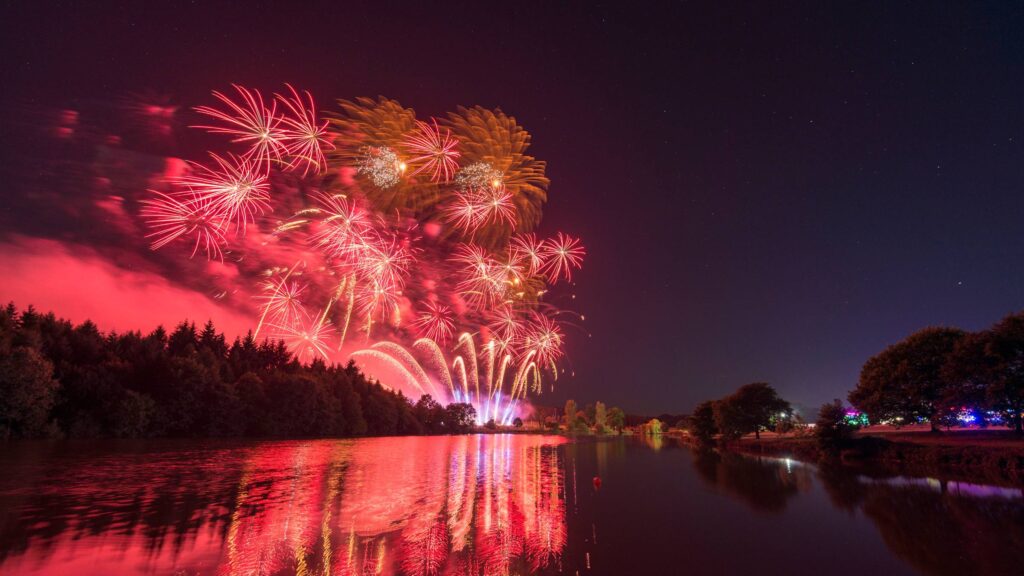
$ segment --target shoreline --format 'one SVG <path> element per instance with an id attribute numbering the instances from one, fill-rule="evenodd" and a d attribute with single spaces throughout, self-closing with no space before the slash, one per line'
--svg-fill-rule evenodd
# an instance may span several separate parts
<path id="1" fill-rule="evenodd" d="M 991 445 L 982 440 L 966 438 L 945 438 L 941 435 L 912 438 L 902 435 L 893 435 L 889 438 L 872 435 L 853 438 L 837 451 L 831 452 L 822 449 L 814 437 L 745 438 L 722 445 L 709 447 L 720 451 L 740 453 L 754 456 L 785 457 L 816 464 L 836 464 L 856 469 L 866 474 L 905 475 L 939 478 L 943 480 L 980 481 L 1017 486 L 1024 485 L 1024 440 L 1018 440 L 1015 445 L 1009 445 L 1001 438 L 988 439 Z M 678 436 L 679 441 L 697 450 L 703 449 L 687 436 Z"/>

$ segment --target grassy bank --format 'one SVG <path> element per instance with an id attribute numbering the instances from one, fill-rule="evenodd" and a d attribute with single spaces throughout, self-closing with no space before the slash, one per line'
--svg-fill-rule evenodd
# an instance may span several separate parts
<path id="1" fill-rule="evenodd" d="M 939 477 L 967 481 L 984 481 L 1002 484 L 1024 484 L 1024 440 L 1005 433 L 987 432 L 940 434 L 909 432 L 880 435 L 862 435 L 850 440 L 836 452 L 824 452 L 814 437 L 773 436 L 760 439 L 746 438 L 723 445 L 720 449 L 755 455 L 789 457 L 814 463 L 824 459 L 837 460 L 847 465 L 881 473 Z"/>

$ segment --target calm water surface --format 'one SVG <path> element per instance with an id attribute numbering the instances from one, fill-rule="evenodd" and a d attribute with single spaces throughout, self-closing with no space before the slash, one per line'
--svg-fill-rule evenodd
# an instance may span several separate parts
<path id="1" fill-rule="evenodd" d="M 1020 489 L 906 478 L 870 479 L 845 470 L 818 469 L 795 461 L 694 454 L 668 440 L 655 443 L 632 439 L 568 441 L 559 437 L 515 436 L 416 437 L 334 441 L 11 444 L 0 450 L 0 574 L 245 574 L 624 574 L 957 574 L 1024 574 L 1024 496 Z"/>

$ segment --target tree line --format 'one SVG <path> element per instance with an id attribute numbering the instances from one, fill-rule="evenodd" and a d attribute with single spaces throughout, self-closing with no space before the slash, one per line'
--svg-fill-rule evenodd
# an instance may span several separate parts
<path id="1" fill-rule="evenodd" d="M 570 434 L 585 434 L 596 433 L 600 434 L 619 433 L 626 427 L 628 418 L 622 409 L 615 407 L 609 408 L 602 402 L 590 403 L 580 408 L 574 399 L 566 400 L 563 408 L 534 404 L 533 409 L 528 417 L 528 421 L 535 422 L 537 426 L 553 430 L 561 429 Z"/>
<path id="2" fill-rule="evenodd" d="M 706 401 L 697 405 L 685 425 L 689 432 L 702 444 L 711 444 L 718 435 L 725 441 L 733 440 L 752 433 L 759 439 L 762 431 L 772 429 L 782 432 L 792 426 L 793 412 L 790 403 L 781 398 L 772 386 L 763 382 L 756 382 L 742 386 L 731 394 L 717 400 Z"/>
<path id="3" fill-rule="evenodd" d="M 80 438 L 211 437 L 232 436 L 273 437 L 352 436 L 466 432 L 472 428 L 477 414 L 471 405 L 458 403 L 443 406 L 427 395 L 415 402 L 367 378 L 353 365 L 328 365 L 318 360 L 304 365 L 292 356 L 282 341 L 258 340 L 250 333 L 229 343 L 210 321 L 199 330 L 194 323 L 182 322 L 170 333 L 160 326 L 147 335 L 137 331 L 102 333 L 91 320 L 75 325 L 50 313 L 42 314 L 30 307 L 20 312 L 11 304 L 0 310 L 0 439 L 27 438 Z"/>
<path id="4" fill-rule="evenodd" d="M 848 395 L 849 403 L 873 422 L 900 426 L 927 421 L 933 431 L 967 422 L 979 425 L 1006 424 L 1018 434 L 1022 434 L 1022 413 L 1024 409 L 1024 312 L 1008 316 L 985 330 L 969 332 L 956 328 L 932 327 L 919 330 L 870 358 L 863 366 L 856 386 Z M 783 432 L 795 423 L 791 407 L 767 383 L 754 383 L 742 387 L 727 397 L 698 404 L 686 422 L 686 428 L 700 443 L 709 444 L 717 438 L 728 440 L 770 429 Z M 830 448 L 842 445 L 860 424 L 851 418 L 841 400 L 837 399 L 820 407 L 814 433 L 823 447 Z"/>
<path id="5" fill-rule="evenodd" d="M 1019 434 L 1022 430 L 1022 412 L 1024 408 L 1024 312 L 1008 316 L 987 329 L 971 333 L 957 328 L 926 328 L 914 333 L 869 359 L 862 369 L 857 386 L 847 397 L 851 404 L 868 415 L 872 421 L 900 423 L 929 422 L 933 430 L 954 424 L 966 410 L 969 419 L 980 424 L 1005 423 Z"/>

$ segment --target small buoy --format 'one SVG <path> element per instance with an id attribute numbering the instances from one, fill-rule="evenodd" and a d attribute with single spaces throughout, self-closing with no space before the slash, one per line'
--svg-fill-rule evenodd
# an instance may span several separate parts
<path id="1" fill-rule="evenodd" d="M 601 484 L 602 482 L 600 477 L 596 475 L 593 479 L 593 483 L 595 490 L 599 490 L 601 488 Z"/>

